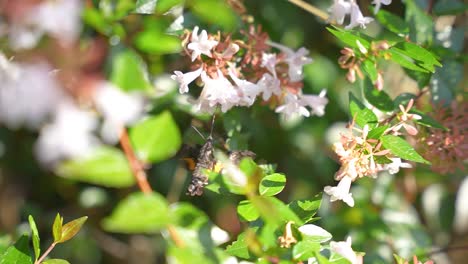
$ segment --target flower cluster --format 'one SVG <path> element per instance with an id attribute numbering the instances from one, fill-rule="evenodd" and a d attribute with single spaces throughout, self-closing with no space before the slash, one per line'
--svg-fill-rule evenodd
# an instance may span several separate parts
<path id="1" fill-rule="evenodd" d="M 252 106 L 258 97 L 276 107 L 276 112 L 285 114 L 286 116 L 297 115 L 307 116 L 316 115 L 320 116 L 324 114 L 324 108 L 328 102 L 324 91 L 317 95 L 302 95 L 303 66 L 313 61 L 308 56 L 309 51 L 302 47 L 296 51 L 282 45 L 268 41 L 268 36 L 264 33 L 258 32 L 252 27 L 249 32 L 243 32 L 247 37 L 247 41 L 233 40 L 228 36 L 222 39 L 220 35 L 209 35 L 204 29 L 199 33 L 199 28 L 195 27 L 191 34 L 187 34 L 185 38 L 188 43 L 184 48 L 186 53 L 191 59 L 194 70 L 186 73 L 175 71 L 171 77 L 179 83 L 179 92 L 183 94 L 189 92 L 189 84 L 198 79 L 203 87 L 197 100 L 192 100 L 197 112 L 212 112 L 219 106 L 224 113 L 235 106 Z M 271 48 L 279 49 L 280 53 L 272 53 Z"/>
<path id="2" fill-rule="evenodd" d="M 368 138 L 369 126 L 365 125 L 362 130 L 351 124 L 348 133 L 340 135 L 340 141 L 334 144 L 334 150 L 338 157 L 341 165 L 340 169 L 335 173 L 335 179 L 339 181 L 338 185 L 334 187 L 328 186 L 324 187 L 324 192 L 331 196 L 330 201 L 334 201 L 341 200 L 350 206 L 354 206 L 354 200 L 350 191 L 352 182 L 359 178 L 366 177 L 370 177 L 375 178 L 379 172 L 386 171 L 391 174 L 398 173 L 400 168 L 412 168 L 411 164 L 403 162 L 401 159 L 392 155 L 389 150 L 383 149 L 380 141 L 372 138 Z M 393 135 L 397 135 L 401 134 L 400 130 L 404 128 L 408 135 L 414 135 L 418 132 L 416 128 L 410 124 L 411 120 L 422 118 L 418 115 L 414 114 L 408 114 L 413 105 L 414 101 L 410 100 L 406 108 L 400 105 L 401 113 L 396 113 L 397 123 L 387 129 L 385 133 Z M 377 160 L 386 160 L 389 162 L 383 163 L 377 162 Z"/>
<path id="3" fill-rule="evenodd" d="M 29 63 L 18 63 L 8 60 L 4 55 L 0 53 L 0 79 L 3 84 L 0 90 L 0 123 L 11 129 L 16 129 L 23 127 L 40 131 L 36 146 L 37 157 L 44 165 L 55 165 L 58 160 L 79 157 L 87 154 L 102 143 L 95 134 L 99 125 L 98 112 L 102 118 L 101 137 L 105 142 L 113 144 L 117 142 L 120 130 L 124 125 L 133 123 L 142 116 L 144 103 L 142 98 L 137 95 L 128 94 L 106 81 L 96 81 L 92 86 L 91 98 L 89 98 L 96 112 L 91 109 L 85 109 L 76 103 L 75 98 L 66 92 L 56 76 L 57 71 L 53 70 L 49 64 L 43 62 Z"/>
<path id="4" fill-rule="evenodd" d="M 459 103 L 455 102 L 447 107 L 434 107 L 438 110 L 433 112 L 434 119 L 440 122 L 446 129 L 431 128 L 426 135 L 419 140 L 422 144 L 423 152 L 423 156 L 432 163 L 431 169 L 434 171 L 445 174 L 446 173 L 454 172 L 457 168 L 463 171 L 465 168 L 463 163 L 468 159 L 468 137 L 466 136 L 468 131 L 468 103 Z"/>

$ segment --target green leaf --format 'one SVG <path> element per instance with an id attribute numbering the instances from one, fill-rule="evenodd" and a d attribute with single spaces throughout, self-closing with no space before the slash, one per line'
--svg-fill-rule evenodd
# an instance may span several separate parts
<path id="1" fill-rule="evenodd" d="M 29 223 L 32 233 L 32 239 L 34 252 L 35 256 L 35 260 L 37 260 L 40 256 L 40 239 L 36 224 L 32 215 L 29 215 L 28 218 Z"/>
<path id="2" fill-rule="evenodd" d="M 286 176 L 283 174 L 278 173 L 274 173 L 274 174 L 267 175 L 264 177 L 262 179 L 259 186 L 259 191 L 260 195 L 267 196 L 271 196 L 275 195 L 279 193 L 284 189 L 286 182 Z"/>
<path id="3" fill-rule="evenodd" d="M 111 215 L 105 218 L 102 223 L 103 228 L 109 232 L 128 233 L 153 233 L 165 228 L 168 224 L 172 223 L 172 219 L 170 213 L 167 202 L 160 194 L 156 193 L 147 194 L 141 193 L 134 193 L 127 197 L 119 203 L 113 211 Z"/>
<path id="4" fill-rule="evenodd" d="M 364 72 L 367 74 L 374 84 L 377 81 L 378 75 L 377 69 L 374 62 L 372 60 L 368 59 L 366 59 L 362 65 L 363 67 Z"/>
<path id="5" fill-rule="evenodd" d="M 125 91 L 146 90 L 153 90 L 151 83 L 149 82 L 146 68 L 143 62 L 136 53 L 128 49 L 126 49 L 114 56 L 112 64 L 112 69 L 110 79 L 113 84 Z"/>
<path id="6" fill-rule="evenodd" d="M 90 155 L 73 160 L 66 161 L 58 166 L 56 173 L 61 176 L 69 179 L 91 183 L 108 187 L 114 187 L 119 188 L 132 186 L 135 180 L 129 167 L 128 162 L 123 153 L 114 147 L 104 146 L 97 149 Z"/>
<path id="7" fill-rule="evenodd" d="M 406 8 L 405 19 L 408 23 L 410 28 L 410 39 L 415 42 L 419 43 L 432 42 L 433 28 L 433 21 L 431 16 L 427 15 L 423 9 L 418 6 L 415 0 L 405 0 Z"/>
<path id="8" fill-rule="evenodd" d="M 82 14 L 83 21 L 88 25 L 93 28 L 100 33 L 107 36 L 111 35 L 112 31 L 112 26 L 98 10 L 94 8 L 85 8 Z"/>
<path id="9" fill-rule="evenodd" d="M 254 221 L 259 218 L 260 215 L 258 211 L 251 202 L 247 200 L 242 200 L 237 207 L 237 212 L 241 219 L 239 220 L 250 222 Z"/>
<path id="10" fill-rule="evenodd" d="M 10 246 L 0 257 L 0 264 L 32 264 L 33 262 L 29 254 L 29 246 L 28 248 L 29 239 L 28 235 L 24 234 L 16 241 L 14 245 Z"/>
<path id="11" fill-rule="evenodd" d="M 403 93 L 401 94 L 400 94 L 395 98 L 393 103 L 394 105 L 394 109 L 398 111 L 400 111 L 399 109 L 399 105 L 407 106 L 409 102 L 412 98 L 414 100 L 416 99 L 416 95 L 409 93 Z"/>
<path id="12" fill-rule="evenodd" d="M 73 238 L 81 229 L 83 225 L 86 221 L 88 219 L 87 215 L 82 217 L 78 218 L 71 221 L 63 225 L 62 230 L 61 237 L 59 241 L 56 242 L 58 243 L 62 243 L 67 241 Z"/>
<path id="13" fill-rule="evenodd" d="M 130 138 L 136 153 L 140 160 L 152 163 L 161 161 L 171 157 L 177 152 L 181 145 L 181 137 L 179 129 L 170 112 L 169 111 L 165 111 L 155 116 L 151 116 L 141 121 L 133 126 L 130 131 Z"/>
<path id="14" fill-rule="evenodd" d="M 225 251 L 230 255 L 245 259 L 249 259 L 253 256 L 252 255 L 249 251 L 248 243 L 247 243 L 246 239 L 246 235 L 248 231 L 245 231 L 238 235 L 236 242 L 235 240 L 231 245 L 228 245 Z"/>
<path id="15" fill-rule="evenodd" d="M 349 96 L 349 107 L 351 115 L 351 117 L 355 122 L 355 123 L 361 127 L 364 127 L 367 123 L 371 129 L 377 126 L 378 120 L 377 116 L 369 109 L 364 106 L 350 91 Z"/>
<path id="16" fill-rule="evenodd" d="M 179 38 L 175 36 L 166 34 L 162 32 L 154 30 L 146 30 L 137 34 L 134 39 L 134 43 L 139 50 L 152 54 L 156 54 L 160 55 L 165 54 L 179 53 L 182 49 L 181 42 Z"/>
<path id="17" fill-rule="evenodd" d="M 348 46 L 357 50 L 359 50 L 359 45 L 358 47 L 357 41 L 359 41 L 368 51 L 370 48 L 370 41 L 367 40 L 368 37 L 364 38 L 365 37 L 361 37 L 361 33 L 355 32 L 351 30 L 344 30 L 337 27 L 327 27 L 328 32 L 329 31 L 334 35 L 347 46 Z"/>
<path id="18" fill-rule="evenodd" d="M 293 258 L 297 260 L 306 260 L 312 257 L 319 251 L 320 251 L 320 247 L 321 247 L 319 242 L 310 241 L 308 240 L 303 240 L 305 241 L 300 241 L 296 244 L 294 245 L 292 253 L 293 254 Z"/>
<path id="19" fill-rule="evenodd" d="M 313 219 L 314 216 L 317 212 L 320 207 L 322 198 L 321 195 L 317 195 L 311 200 L 296 200 L 287 205 L 302 221 L 302 222 L 306 223 Z"/>
<path id="20" fill-rule="evenodd" d="M 286 205 L 280 200 L 274 197 L 268 196 L 254 196 L 249 199 L 258 211 L 265 222 L 268 223 L 279 225 L 283 224 L 289 221 L 292 221 L 299 225 L 303 225 L 303 221 Z"/>
<path id="21" fill-rule="evenodd" d="M 436 128 L 442 129 L 447 131 L 448 129 L 445 127 L 440 123 L 431 117 L 418 110 L 414 109 L 411 109 L 410 112 L 411 113 L 421 116 L 421 119 L 414 119 L 413 121 L 416 123 L 427 127 Z"/>
<path id="22" fill-rule="evenodd" d="M 401 52 L 401 50 L 399 49 L 395 49 L 391 48 L 387 51 L 390 53 L 391 57 L 390 59 L 395 62 L 399 64 L 403 67 L 408 69 L 411 70 L 422 72 L 429 72 L 428 70 L 422 67 L 417 65 L 415 60 Z"/>
<path id="23" fill-rule="evenodd" d="M 369 131 L 367 138 L 372 139 L 379 139 L 383 134 L 389 127 L 390 126 L 387 125 L 383 126 L 377 127 Z"/>
<path id="24" fill-rule="evenodd" d="M 418 65 L 431 72 L 435 72 L 434 66 L 442 66 L 435 56 L 430 52 L 422 47 L 416 44 L 408 42 L 401 42 L 391 47 L 392 50 L 396 50 L 402 54 L 412 58 L 418 63 Z"/>
<path id="25" fill-rule="evenodd" d="M 373 85 L 369 79 L 365 78 L 362 82 L 362 88 L 364 92 L 364 95 L 366 99 L 370 104 L 374 106 L 380 110 L 385 112 L 389 112 L 393 110 L 394 109 L 394 105 L 392 100 L 388 94 L 386 92 L 375 89 Z"/>
<path id="26" fill-rule="evenodd" d="M 158 2 L 156 8 L 156 12 L 159 14 L 163 14 L 167 12 L 172 8 L 177 5 L 185 3 L 184 2 L 184 0 L 158 0 Z"/>
<path id="27" fill-rule="evenodd" d="M 61 240 L 62 238 L 63 219 L 58 212 L 57 214 L 52 227 L 52 231 L 54 240 L 54 242 L 57 242 Z"/>
<path id="28" fill-rule="evenodd" d="M 70 264 L 67 260 L 61 259 L 49 259 L 43 262 L 41 263 L 44 264 Z"/>
<path id="29" fill-rule="evenodd" d="M 204 226 L 209 220 L 205 213 L 191 204 L 184 202 L 179 202 L 181 203 L 172 204 L 170 208 L 171 215 L 174 219 L 176 225 L 181 227 L 193 229 L 198 230 Z"/>
<path id="30" fill-rule="evenodd" d="M 390 135 L 386 135 L 381 137 L 382 144 L 385 148 L 390 150 L 393 154 L 403 159 L 428 164 L 430 164 L 430 162 L 421 157 L 408 142 L 401 138 L 397 136 Z"/>
<path id="31" fill-rule="evenodd" d="M 408 34 L 409 32 L 409 25 L 401 18 L 385 10 L 381 9 L 375 16 L 376 19 L 386 28 L 390 31 L 397 34 Z"/>
<path id="32" fill-rule="evenodd" d="M 204 22 L 209 24 L 213 24 L 222 27 L 226 31 L 230 31 L 237 27 L 237 17 L 233 10 L 222 0 L 192 0 L 191 3 L 190 8 L 194 15 Z"/>

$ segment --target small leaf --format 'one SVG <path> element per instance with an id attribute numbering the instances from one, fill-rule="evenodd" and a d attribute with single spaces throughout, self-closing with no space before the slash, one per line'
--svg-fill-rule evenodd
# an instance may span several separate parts
<path id="1" fill-rule="evenodd" d="M 130 138 L 136 153 L 141 160 L 152 163 L 161 161 L 171 157 L 177 152 L 181 145 L 181 135 L 178 127 L 169 111 L 165 111 L 158 115 L 146 118 L 133 126 L 130 131 Z"/>
<path id="2" fill-rule="evenodd" d="M 421 116 L 421 119 L 416 120 L 413 120 L 414 122 L 427 127 L 437 128 L 442 129 L 447 131 L 449 130 L 440 123 L 431 117 L 418 110 L 412 109 L 409 112 Z"/>
<path id="3" fill-rule="evenodd" d="M 361 37 L 361 34 L 350 30 L 344 30 L 337 27 L 327 27 L 327 30 L 331 32 L 334 35 L 347 46 L 348 46 L 357 50 L 359 50 L 359 45 L 358 47 L 357 41 L 359 41 L 368 51 L 370 48 L 370 42 L 366 39 L 369 37 L 363 38 L 365 37 Z"/>
<path id="4" fill-rule="evenodd" d="M 152 54 L 169 54 L 176 53 L 180 52 L 182 48 L 180 39 L 175 36 L 166 34 L 166 33 L 154 30 L 146 30 L 137 34 L 134 39 L 134 43 L 139 50 Z"/>
<path id="5" fill-rule="evenodd" d="M 72 160 L 66 161 L 58 166 L 56 173 L 61 176 L 69 179 L 81 181 L 108 187 L 114 187 L 119 188 L 132 186 L 135 181 L 129 166 L 127 160 L 122 152 L 115 148 L 107 146 L 98 148 L 92 153 L 90 155 Z"/>
<path id="6" fill-rule="evenodd" d="M 43 262 L 41 263 L 44 264 L 70 264 L 67 260 L 61 259 L 49 259 Z"/>
<path id="7" fill-rule="evenodd" d="M 29 246 L 28 248 L 29 239 L 28 235 L 24 234 L 16 241 L 14 245 L 10 246 L 0 257 L 0 264 L 32 264 L 33 262 L 29 254 Z"/>
<path id="8" fill-rule="evenodd" d="M 420 46 L 416 44 L 408 42 L 401 42 L 391 47 L 392 50 L 396 50 L 400 53 L 409 57 L 415 60 L 418 64 L 420 66 L 431 72 L 435 72 L 434 66 L 442 66 L 433 53 L 432 53 Z"/>
<path id="9" fill-rule="evenodd" d="M 85 216 L 73 220 L 63 225 L 62 230 L 61 239 L 56 243 L 62 243 L 67 241 L 73 238 L 81 229 L 83 225 L 89 217 Z"/>
<path id="10" fill-rule="evenodd" d="M 402 53 L 400 49 L 394 49 L 392 48 L 387 51 L 390 53 L 391 57 L 390 59 L 395 62 L 399 64 L 403 67 L 412 70 L 422 72 L 429 72 L 428 70 L 416 64 L 416 61 L 410 57 L 403 53 Z"/>
<path id="11" fill-rule="evenodd" d="M 146 90 L 151 90 L 153 89 L 148 79 L 146 69 L 142 60 L 136 53 L 131 50 L 127 49 L 119 53 L 113 58 L 112 69 L 110 80 L 118 87 L 125 91 Z"/>
<path id="12" fill-rule="evenodd" d="M 141 193 L 134 193 L 119 202 L 110 216 L 107 217 L 103 220 L 102 225 L 104 229 L 111 232 L 126 233 L 153 233 L 165 228 L 168 224 L 172 223 L 172 219 L 170 213 L 167 202 L 160 194 L 156 193 L 147 194 Z"/>
<path id="13" fill-rule="evenodd" d="M 230 255 L 245 259 L 249 259 L 253 256 L 252 255 L 249 250 L 249 248 L 247 240 L 247 234 L 250 230 L 247 230 L 238 235 L 237 240 L 235 241 L 230 245 L 228 245 L 225 251 Z"/>
<path id="14" fill-rule="evenodd" d="M 362 82 L 362 88 L 364 92 L 364 95 L 366 99 L 369 103 L 377 108 L 382 111 L 389 112 L 393 110 L 394 109 L 394 105 L 392 100 L 388 94 L 383 91 L 380 91 L 374 88 L 373 84 L 371 82 L 368 78 L 365 78 Z"/>
<path id="15" fill-rule="evenodd" d="M 391 13 L 385 10 L 381 9 L 375 16 L 376 19 L 386 28 L 390 31 L 397 34 L 408 34 L 409 32 L 409 26 L 402 18 Z"/>
<path id="16" fill-rule="evenodd" d="M 430 164 L 430 162 L 421 157 L 408 142 L 401 138 L 397 136 L 390 135 L 386 135 L 381 137 L 382 144 L 385 148 L 390 150 L 393 154 L 403 159 L 428 164 Z"/>
<path id="17" fill-rule="evenodd" d="M 372 139 L 379 139 L 383 134 L 389 127 L 390 126 L 387 125 L 383 126 L 377 127 L 369 131 L 367 138 Z"/>
<path id="18" fill-rule="evenodd" d="M 242 200 L 237 207 L 237 212 L 241 219 L 241 221 L 246 221 L 250 222 L 254 221 L 259 218 L 260 215 L 258 211 L 251 202 L 247 200 Z"/>
<path id="19" fill-rule="evenodd" d="M 350 99 L 349 106 L 350 112 L 352 116 L 351 117 L 355 122 L 355 123 L 361 127 L 364 127 L 367 123 L 371 129 L 377 126 L 378 120 L 377 116 L 369 109 L 364 106 L 352 93 L 349 93 L 349 101 Z"/>
<path id="20" fill-rule="evenodd" d="M 280 200 L 274 197 L 268 196 L 254 196 L 249 199 L 258 211 L 265 222 L 278 225 L 283 224 L 289 221 L 293 221 L 298 225 L 302 225 L 303 221 L 286 205 Z"/>
<path id="21" fill-rule="evenodd" d="M 319 251 L 320 251 L 320 247 L 321 247 L 319 242 L 317 242 L 305 240 L 306 241 L 300 241 L 296 244 L 294 245 L 292 253 L 293 254 L 293 258 L 299 260 L 306 260 L 312 257 Z"/>
<path id="22" fill-rule="evenodd" d="M 52 231 L 54 240 L 54 242 L 56 242 L 60 241 L 62 237 L 63 219 L 58 212 L 57 214 L 52 227 Z"/>
<path id="23" fill-rule="evenodd" d="M 377 69 L 374 62 L 368 59 L 366 59 L 363 64 L 363 69 L 364 71 L 369 77 L 372 81 L 374 83 L 377 81 L 378 75 Z"/>
<path id="24" fill-rule="evenodd" d="M 320 207 L 322 198 L 321 195 L 317 195 L 311 200 L 296 200 L 287 205 L 304 223 L 306 223 L 313 219 L 313 217 L 317 212 Z"/>
<path id="25" fill-rule="evenodd" d="M 34 252 L 35 256 L 35 260 L 37 260 L 40 256 L 40 239 L 36 224 L 32 215 L 29 215 L 28 218 L 29 223 L 32 233 L 32 239 Z"/>
<path id="26" fill-rule="evenodd" d="M 207 23 L 217 25 L 221 27 L 226 31 L 231 31 L 236 27 L 237 23 L 237 19 L 236 15 L 232 9 L 224 1 L 218 0 L 196 0 L 189 2 L 191 3 L 190 8 L 194 15 L 198 17 L 201 20 Z"/>
<path id="27" fill-rule="evenodd" d="M 263 177 L 260 183 L 259 187 L 259 191 L 260 195 L 267 196 L 273 196 L 279 193 L 284 189 L 286 181 L 286 176 L 283 174 L 278 173 L 274 173 L 274 174 L 267 175 Z"/>

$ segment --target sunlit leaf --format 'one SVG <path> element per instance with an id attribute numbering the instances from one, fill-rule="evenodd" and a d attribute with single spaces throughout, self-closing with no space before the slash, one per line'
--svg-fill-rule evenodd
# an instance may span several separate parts
<path id="1" fill-rule="evenodd" d="M 286 176 L 283 174 L 278 173 L 274 173 L 274 174 L 267 175 L 263 177 L 260 183 L 259 187 L 259 191 L 260 195 L 268 196 L 272 196 L 277 194 L 281 192 L 284 188 L 286 183 Z"/>
<path id="2" fill-rule="evenodd" d="M 158 162 L 171 157 L 177 152 L 181 145 L 181 137 L 179 129 L 170 112 L 166 111 L 160 114 L 146 118 L 133 126 L 130 131 L 130 138 L 137 156 L 142 160 L 148 162 Z"/>
<path id="3" fill-rule="evenodd" d="M 307 200 L 308 199 L 300 200 L 296 200 L 287 205 L 304 223 L 306 223 L 313 219 L 314 216 L 317 212 L 320 207 L 322 198 L 321 195 L 316 195 L 313 199 Z"/>
<path id="4" fill-rule="evenodd" d="M 429 162 L 419 155 L 409 143 L 403 139 L 397 136 L 390 135 L 386 135 L 381 137 L 382 144 L 385 148 L 390 150 L 393 154 L 400 158 L 412 161 L 428 164 L 430 164 L 430 162 Z"/>
<path id="5" fill-rule="evenodd" d="M 153 233 L 165 228 L 168 224 L 172 223 L 172 218 L 169 212 L 167 201 L 160 194 L 156 193 L 147 194 L 141 193 L 133 193 L 120 202 L 114 209 L 111 215 L 105 218 L 102 223 L 103 228 L 109 232 L 128 233 Z"/>
<path id="6" fill-rule="evenodd" d="M 306 240 L 304 241 L 300 241 L 296 244 L 294 245 L 292 253 L 294 259 L 301 260 L 306 260 L 314 256 L 316 252 L 320 250 L 320 243 Z"/>
<path id="7" fill-rule="evenodd" d="M 83 225 L 89 217 L 85 216 L 77 219 L 75 219 L 67 223 L 62 226 L 62 232 L 61 237 L 59 241 L 56 242 L 61 243 L 62 243 L 67 241 L 73 238 L 81 229 Z"/>
<path id="8" fill-rule="evenodd" d="M 84 157 L 73 160 L 70 160 L 60 164 L 57 170 L 57 174 L 63 177 L 74 180 L 110 187 L 128 187 L 133 185 L 135 181 L 129 166 L 127 160 L 122 152 L 115 148 L 106 146 L 98 148 L 92 153 Z"/>
<path id="9" fill-rule="evenodd" d="M 71 263 L 66 260 L 62 259 L 49 259 L 41 263 L 46 264 L 69 264 Z"/>
<path id="10" fill-rule="evenodd" d="M 36 224 L 32 215 L 29 215 L 28 218 L 29 223 L 32 233 L 32 239 L 34 252 L 35 256 L 35 260 L 37 260 L 40 256 L 41 251 L 40 248 L 40 239 Z"/>
<path id="11" fill-rule="evenodd" d="M 381 9 L 380 9 L 378 13 L 374 17 L 386 28 L 392 32 L 398 34 L 408 34 L 409 32 L 409 25 L 401 18 L 385 10 Z"/>
<path id="12" fill-rule="evenodd" d="M 216 25 L 221 27 L 227 31 L 233 30 L 237 24 L 237 18 L 235 14 L 231 8 L 227 5 L 225 1 L 217 0 L 192 0 L 190 7 L 193 13 L 201 20 L 207 23 Z"/>
<path id="13" fill-rule="evenodd" d="M 136 53 L 131 50 L 127 49 L 122 51 L 115 55 L 113 59 L 112 68 L 110 79 L 116 86 L 126 91 L 145 90 L 151 90 L 152 86 L 148 79 L 148 76 L 146 68 L 143 62 Z"/>
<path id="14" fill-rule="evenodd" d="M 376 89 L 368 78 L 365 78 L 362 82 L 362 88 L 366 99 L 370 104 L 374 106 L 378 109 L 385 112 L 389 112 L 393 110 L 394 109 L 394 105 L 392 100 L 388 94 L 384 91 L 382 90 L 380 91 Z"/>
<path id="15" fill-rule="evenodd" d="M 63 219 L 60 215 L 61 214 L 57 213 L 52 227 L 52 231 L 54 240 L 54 242 L 57 242 L 61 240 L 62 239 L 62 235 Z"/>
<path id="16" fill-rule="evenodd" d="M 240 217 L 241 220 L 250 222 L 256 220 L 260 215 L 258 211 L 255 207 L 251 202 L 247 200 L 242 200 L 237 207 L 237 212 Z"/>
<path id="17" fill-rule="evenodd" d="M 29 254 L 29 246 L 28 248 L 29 239 L 28 235 L 24 234 L 16 241 L 14 245 L 10 246 L 3 254 L 4 255 L 0 255 L 0 264 L 32 264 L 33 262 Z"/>

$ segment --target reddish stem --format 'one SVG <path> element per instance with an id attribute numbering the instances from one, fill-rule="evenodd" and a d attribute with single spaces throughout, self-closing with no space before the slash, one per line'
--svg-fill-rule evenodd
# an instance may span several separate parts
<path id="1" fill-rule="evenodd" d="M 132 147 L 126 128 L 122 128 L 120 134 L 120 143 L 124 151 L 126 157 L 128 161 L 132 172 L 141 191 L 146 194 L 152 193 L 153 191 L 147 179 L 147 176 L 142 164 L 138 159 L 135 154 Z"/>

